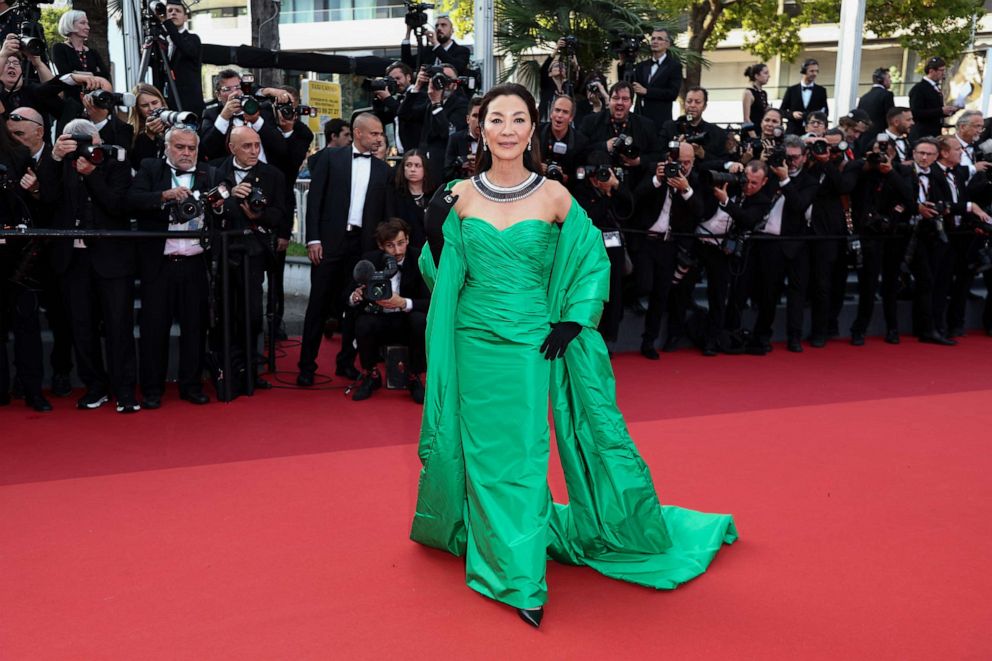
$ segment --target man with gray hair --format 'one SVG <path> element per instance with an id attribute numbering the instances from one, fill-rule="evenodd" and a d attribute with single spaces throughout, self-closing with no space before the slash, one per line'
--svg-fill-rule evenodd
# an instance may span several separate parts
<path id="1" fill-rule="evenodd" d="M 981 111 L 975 110 L 966 110 L 957 118 L 955 136 L 962 149 L 960 165 L 968 169 L 968 178 L 972 177 L 977 172 L 987 172 L 989 168 L 989 162 L 980 160 L 977 151 L 977 142 L 984 126 L 984 122 Z"/>
<path id="2" fill-rule="evenodd" d="M 133 328 L 134 293 L 133 288 L 134 259 L 133 244 L 125 239 L 100 238 L 70 238 L 53 242 L 52 264 L 68 306 L 78 375 L 86 387 L 86 393 L 77 401 L 80 409 L 98 409 L 114 395 L 119 413 L 132 413 L 141 409 L 135 398 L 136 367 Z M 52 224 L 55 228 L 100 231 L 129 229 L 129 220 L 125 212 L 125 196 L 131 183 L 130 166 L 100 151 L 101 139 L 98 129 L 88 120 L 76 119 L 67 124 L 53 146 L 52 158 L 60 166 L 52 168 L 52 176 L 41 181 L 41 197 L 59 200 Z M 106 368 L 100 344 L 99 321 L 102 316 L 106 339 Z"/>
<path id="3" fill-rule="evenodd" d="M 180 398 L 197 405 L 210 402 L 202 387 L 202 373 L 207 324 L 208 261 L 200 240 L 193 238 L 155 238 L 140 241 L 137 252 L 141 287 L 142 310 L 140 318 L 140 379 L 143 408 L 156 409 L 161 406 L 168 363 L 169 335 L 173 320 L 178 320 L 180 331 L 178 381 Z M 212 216 L 222 213 L 223 199 L 217 200 L 213 206 L 206 202 L 206 193 L 216 185 L 214 169 L 197 159 L 199 139 L 196 130 L 176 125 L 166 132 L 164 159 L 144 159 L 126 196 L 126 204 L 137 219 L 138 229 L 142 231 L 194 231 L 203 229 Z"/>

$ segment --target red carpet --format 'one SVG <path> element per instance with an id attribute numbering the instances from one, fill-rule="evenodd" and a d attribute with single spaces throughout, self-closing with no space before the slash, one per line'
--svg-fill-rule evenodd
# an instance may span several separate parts
<path id="1" fill-rule="evenodd" d="M 953 349 L 906 343 L 857 349 L 838 343 L 797 356 L 778 348 L 770 356 L 704 358 L 687 350 L 651 363 L 633 354 L 616 358 L 620 403 L 666 503 L 735 514 L 742 540 L 722 551 L 707 574 L 673 592 L 655 592 L 603 578 L 591 570 L 549 564 L 550 603 L 541 631 L 529 630 L 509 608 L 483 599 L 464 586 L 461 560 L 407 541 L 419 469 L 414 446 L 420 409 L 401 391 L 380 391 L 366 403 L 349 402 L 339 390 L 308 392 L 276 390 L 226 404 L 195 408 L 169 394 L 162 409 L 132 416 L 71 410 L 73 401 L 57 400 L 55 413 L 39 417 L 18 404 L 0 410 L 0 655 L 4 659 L 301 659 L 358 658 L 987 659 L 992 641 L 989 559 L 992 555 L 992 456 L 989 452 L 992 340 L 975 336 Z M 562 494 L 558 471 L 552 470 L 553 489 Z"/>

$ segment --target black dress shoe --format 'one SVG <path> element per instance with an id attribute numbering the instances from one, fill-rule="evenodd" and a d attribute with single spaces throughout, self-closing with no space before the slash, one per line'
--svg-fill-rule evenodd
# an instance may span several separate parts
<path id="1" fill-rule="evenodd" d="M 831 322 L 828 327 L 828 331 L 827 334 L 828 338 L 834 338 L 840 336 L 839 325 L 837 322 Z"/>
<path id="2" fill-rule="evenodd" d="M 947 335 L 948 338 L 955 338 L 962 337 L 966 336 L 964 329 L 960 327 L 955 327 L 950 330 Z"/>
<path id="3" fill-rule="evenodd" d="M 372 395 L 373 391 L 381 387 L 381 378 L 377 369 L 361 374 L 361 375 L 355 388 L 352 394 L 353 401 L 361 401 L 367 399 Z"/>
<path id="4" fill-rule="evenodd" d="M 255 389 L 260 390 L 270 390 L 273 388 L 272 384 L 265 379 L 261 377 L 255 377 L 254 383 Z"/>
<path id="5" fill-rule="evenodd" d="M 136 399 L 132 396 L 129 395 L 124 397 L 118 398 L 116 406 L 116 410 L 118 413 L 129 414 L 138 412 L 141 408 Z"/>
<path id="6" fill-rule="evenodd" d="M 296 384 L 301 387 L 312 387 L 314 384 L 314 372 L 308 371 L 301 371 L 298 375 L 296 380 Z"/>
<path id="7" fill-rule="evenodd" d="M 145 395 L 142 400 L 141 404 L 142 408 L 153 410 L 161 408 L 161 395 L 155 394 Z"/>
<path id="8" fill-rule="evenodd" d="M 715 343 L 707 343 L 702 350 L 702 355 L 708 357 L 718 356 L 718 352 L 717 347 Z"/>
<path id="9" fill-rule="evenodd" d="M 51 388 L 52 394 L 58 397 L 66 397 L 70 395 L 72 391 L 71 380 L 68 374 L 62 373 L 57 373 L 53 375 Z"/>
<path id="10" fill-rule="evenodd" d="M 351 365 L 344 365 L 336 367 L 335 375 L 343 377 L 353 381 L 358 379 L 361 375 L 361 372 Z"/>
<path id="11" fill-rule="evenodd" d="M 82 409 L 97 409 L 109 401 L 109 397 L 105 394 L 98 391 L 87 391 L 77 402 L 77 408 Z"/>
<path id="12" fill-rule="evenodd" d="M 863 346 L 865 343 L 865 337 L 864 333 L 857 331 L 852 331 L 851 336 L 850 342 L 852 346 Z"/>
<path id="13" fill-rule="evenodd" d="M 535 628 L 539 628 L 542 620 L 544 611 L 542 606 L 536 609 L 517 609 L 519 616 L 526 622 Z"/>
<path id="14" fill-rule="evenodd" d="M 826 346 L 827 340 L 825 337 L 810 337 L 809 342 L 810 346 L 816 348 L 823 348 Z"/>
<path id="15" fill-rule="evenodd" d="M 887 343 L 895 345 L 900 343 L 900 338 L 899 334 L 897 330 L 887 330 L 884 340 Z"/>
<path id="16" fill-rule="evenodd" d="M 801 342 L 798 338 L 792 338 L 787 340 L 787 347 L 788 351 L 796 353 L 803 353 L 803 348 Z"/>
<path id="17" fill-rule="evenodd" d="M 659 360 L 660 356 L 658 352 L 654 347 L 652 342 L 642 342 L 640 349 L 641 355 L 648 359 L 653 360 Z"/>
<path id="18" fill-rule="evenodd" d="M 949 339 L 938 333 L 935 332 L 930 334 L 920 336 L 919 341 L 923 343 L 927 343 L 945 346 L 956 346 L 958 341 Z"/>
<path id="19" fill-rule="evenodd" d="M 40 394 L 30 395 L 32 394 L 25 394 L 25 404 L 29 407 L 38 412 L 48 412 L 52 411 L 52 406 L 46 398 Z"/>
<path id="20" fill-rule="evenodd" d="M 200 389 L 180 390 L 180 399 L 184 400 L 196 405 L 204 405 L 210 403 L 210 397 Z"/>
<path id="21" fill-rule="evenodd" d="M 424 403 L 425 395 L 425 389 L 419 375 L 411 374 L 407 387 L 414 402 L 421 405 Z"/>
<path id="22" fill-rule="evenodd" d="M 662 348 L 662 352 L 666 353 L 670 353 L 675 351 L 678 349 L 681 342 L 681 336 L 668 336 Z"/>
<path id="23" fill-rule="evenodd" d="M 768 353 L 765 343 L 759 340 L 752 339 L 746 344 L 745 351 L 748 355 L 763 356 Z"/>

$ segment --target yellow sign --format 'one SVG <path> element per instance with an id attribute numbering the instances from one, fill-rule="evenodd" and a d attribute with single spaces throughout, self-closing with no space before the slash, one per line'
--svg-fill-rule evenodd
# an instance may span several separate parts
<path id="1" fill-rule="evenodd" d="M 309 128 L 316 134 L 320 133 L 324 124 L 332 118 L 340 118 L 342 110 L 342 96 L 340 83 L 314 80 L 303 80 L 302 85 L 301 97 L 303 104 L 311 106 L 317 109 L 319 116 L 306 118 Z"/>

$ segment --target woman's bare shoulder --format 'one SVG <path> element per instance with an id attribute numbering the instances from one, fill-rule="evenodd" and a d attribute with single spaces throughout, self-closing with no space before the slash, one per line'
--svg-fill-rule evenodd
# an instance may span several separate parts
<path id="1" fill-rule="evenodd" d="M 546 196 L 554 211 L 554 222 L 563 222 L 567 216 L 571 209 L 572 201 L 572 196 L 562 183 L 554 180 L 546 180 L 544 187 Z"/>
<path id="2" fill-rule="evenodd" d="M 452 194 L 457 195 L 462 195 L 468 191 L 472 189 L 472 184 L 470 180 L 466 179 L 455 184 L 451 189 Z"/>

